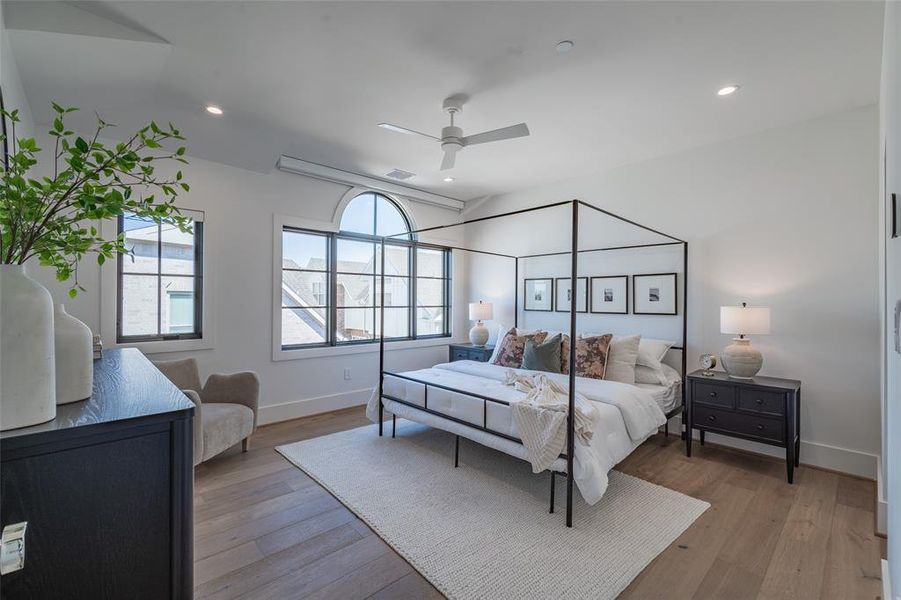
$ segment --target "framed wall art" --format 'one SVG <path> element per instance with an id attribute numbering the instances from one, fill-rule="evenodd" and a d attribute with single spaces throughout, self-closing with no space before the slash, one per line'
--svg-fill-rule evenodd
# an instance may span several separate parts
<path id="1" fill-rule="evenodd" d="M 659 273 L 657 274 L 641 274 L 632 276 L 633 284 L 633 314 L 656 315 L 677 315 L 677 273 Z"/>
<path id="2" fill-rule="evenodd" d="M 620 276 L 599 276 L 590 278 L 590 312 L 601 314 L 628 314 L 629 308 L 629 296 L 628 275 Z"/>
<path id="3" fill-rule="evenodd" d="M 523 310 L 528 311 L 553 311 L 553 298 L 554 280 L 551 278 L 539 278 L 537 279 L 524 279 L 524 301 Z"/>
<path id="4" fill-rule="evenodd" d="M 569 312 L 571 305 L 571 278 L 557 278 L 555 284 L 556 288 L 555 299 L 555 310 L 558 312 Z M 587 312 L 588 300 L 588 277 L 579 277 L 577 280 L 576 292 L 577 312 L 583 313 Z"/>

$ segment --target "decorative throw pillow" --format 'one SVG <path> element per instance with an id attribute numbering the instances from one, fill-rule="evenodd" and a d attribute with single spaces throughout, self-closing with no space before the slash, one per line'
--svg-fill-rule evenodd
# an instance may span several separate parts
<path id="1" fill-rule="evenodd" d="M 603 379 L 605 372 L 607 360 L 607 355 L 612 335 L 606 334 L 602 336 L 587 338 L 580 338 L 576 344 L 576 362 L 575 367 L 577 376 L 598 379 Z"/>
<path id="2" fill-rule="evenodd" d="M 636 363 L 639 351 L 640 335 L 633 335 L 629 336 L 617 336 L 612 339 L 609 347 L 608 356 L 604 379 L 614 381 L 631 384 L 636 384 Z"/>
<path id="3" fill-rule="evenodd" d="M 561 344 L 561 363 L 560 372 L 563 374 L 569 374 L 569 365 L 571 348 L 570 345 L 570 336 L 563 333 Z"/>
<path id="4" fill-rule="evenodd" d="M 500 349 L 495 360 L 494 364 L 501 366 L 513 368 L 521 368 L 526 340 L 530 339 L 539 344 L 545 340 L 548 333 L 541 331 L 526 335 L 517 335 L 515 328 L 511 328 L 505 335 L 500 345 Z"/>
<path id="5" fill-rule="evenodd" d="M 542 343 L 537 343 L 532 339 L 526 339 L 524 349 L 522 364 L 522 369 L 559 373 L 561 364 L 560 352 L 561 346 L 561 335 L 557 334 Z"/>
<path id="6" fill-rule="evenodd" d="M 659 368 L 660 363 L 667 352 L 675 343 L 670 341 L 646 338 L 641 338 L 639 346 L 639 351 L 637 360 L 637 364 L 657 369 Z"/>

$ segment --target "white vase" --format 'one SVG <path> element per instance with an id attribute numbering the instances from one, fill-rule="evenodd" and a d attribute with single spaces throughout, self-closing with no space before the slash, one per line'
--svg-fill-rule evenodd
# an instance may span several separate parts
<path id="1" fill-rule="evenodd" d="M 56 416 L 54 349 L 53 305 L 49 292 L 26 274 L 24 266 L 2 264 L 0 268 L 0 431 L 24 427 L 52 420 Z"/>
<path id="2" fill-rule="evenodd" d="M 93 353 L 92 332 L 84 323 L 67 313 L 63 304 L 54 304 L 55 353 L 56 371 L 56 404 L 60 405 L 87 399 L 92 395 L 93 375 Z"/>

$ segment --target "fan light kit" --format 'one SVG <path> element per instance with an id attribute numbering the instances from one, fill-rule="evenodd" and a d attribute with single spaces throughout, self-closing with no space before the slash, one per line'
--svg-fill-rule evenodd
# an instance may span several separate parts
<path id="1" fill-rule="evenodd" d="M 219 107 L 215 105 L 207 105 L 206 107 L 206 111 L 211 114 L 213 115 L 220 116 L 223 114 L 223 110 Z"/>
<path id="2" fill-rule="evenodd" d="M 556 44 L 555 48 L 558 53 L 565 53 L 570 51 L 574 46 L 574 42 L 570 40 L 563 40 Z"/>
<path id="3" fill-rule="evenodd" d="M 523 123 L 468 136 L 464 136 L 461 128 L 455 125 L 455 115 L 463 111 L 464 98 L 457 96 L 453 96 L 444 100 L 442 109 L 450 115 L 450 125 L 443 128 L 439 137 L 417 131 L 389 123 L 379 123 L 378 127 L 400 133 L 428 138 L 439 142 L 444 154 L 441 166 L 442 171 L 450 169 L 454 167 L 457 152 L 467 146 L 522 137 L 530 135 L 527 125 Z"/>
<path id="4" fill-rule="evenodd" d="M 728 85 L 718 90 L 717 93 L 718 96 L 727 96 L 732 94 L 739 90 L 741 86 L 735 85 Z"/>

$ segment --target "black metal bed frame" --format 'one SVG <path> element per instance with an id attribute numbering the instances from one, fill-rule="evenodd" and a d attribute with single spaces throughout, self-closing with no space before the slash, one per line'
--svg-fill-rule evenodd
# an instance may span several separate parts
<path id="1" fill-rule="evenodd" d="M 457 247 L 452 249 L 506 258 L 514 260 L 514 326 L 518 326 L 519 308 L 519 260 L 537 257 L 571 255 L 571 281 L 576 281 L 578 276 L 578 256 L 582 253 L 676 245 L 681 245 L 683 254 L 682 292 L 683 296 L 682 317 L 682 345 L 672 347 L 681 350 L 682 404 L 667 414 L 666 434 L 669 419 L 683 412 L 687 393 L 685 383 L 687 351 L 688 273 L 688 242 L 582 201 L 574 199 L 473 219 L 451 224 L 425 228 L 402 234 L 413 235 L 460 226 L 568 205 L 572 206 L 571 227 L 571 250 L 519 256 Z M 487 422 L 488 402 L 509 406 L 509 402 L 420 380 L 384 370 L 385 345 L 384 326 L 381 326 L 379 339 L 379 437 L 383 436 L 384 414 L 383 398 L 400 403 L 475 430 L 489 433 L 516 443 L 523 444 L 519 438 L 490 429 Z M 643 230 L 667 238 L 673 241 L 579 250 L 579 206 L 593 210 Z M 481 426 L 428 408 L 428 386 L 472 397 L 483 401 L 483 422 Z M 566 460 L 566 527 L 572 527 L 572 519 L 574 440 L 574 421 L 576 378 L 575 368 L 570 368 L 569 378 L 566 450 L 558 457 Z M 386 375 L 424 384 L 424 407 L 393 396 L 384 396 L 384 380 Z M 384 323 L 385 295 L 385 237 L 381 239 L 382 249 L 380 263 L 380 322 Z M 570 340 L 576 340 L 577 312 L 577 294 L 570 294 Z M 554 513 L 555 471 L 551 468 L 550 513 Z M 576 343 L 570 343 L 569 365 L 576 365 Z M 455 468 L 459 461 L 459 435 L 455 435 Z M 392 438 L 395 434 L 396 416 L 392 414 Z"/>

